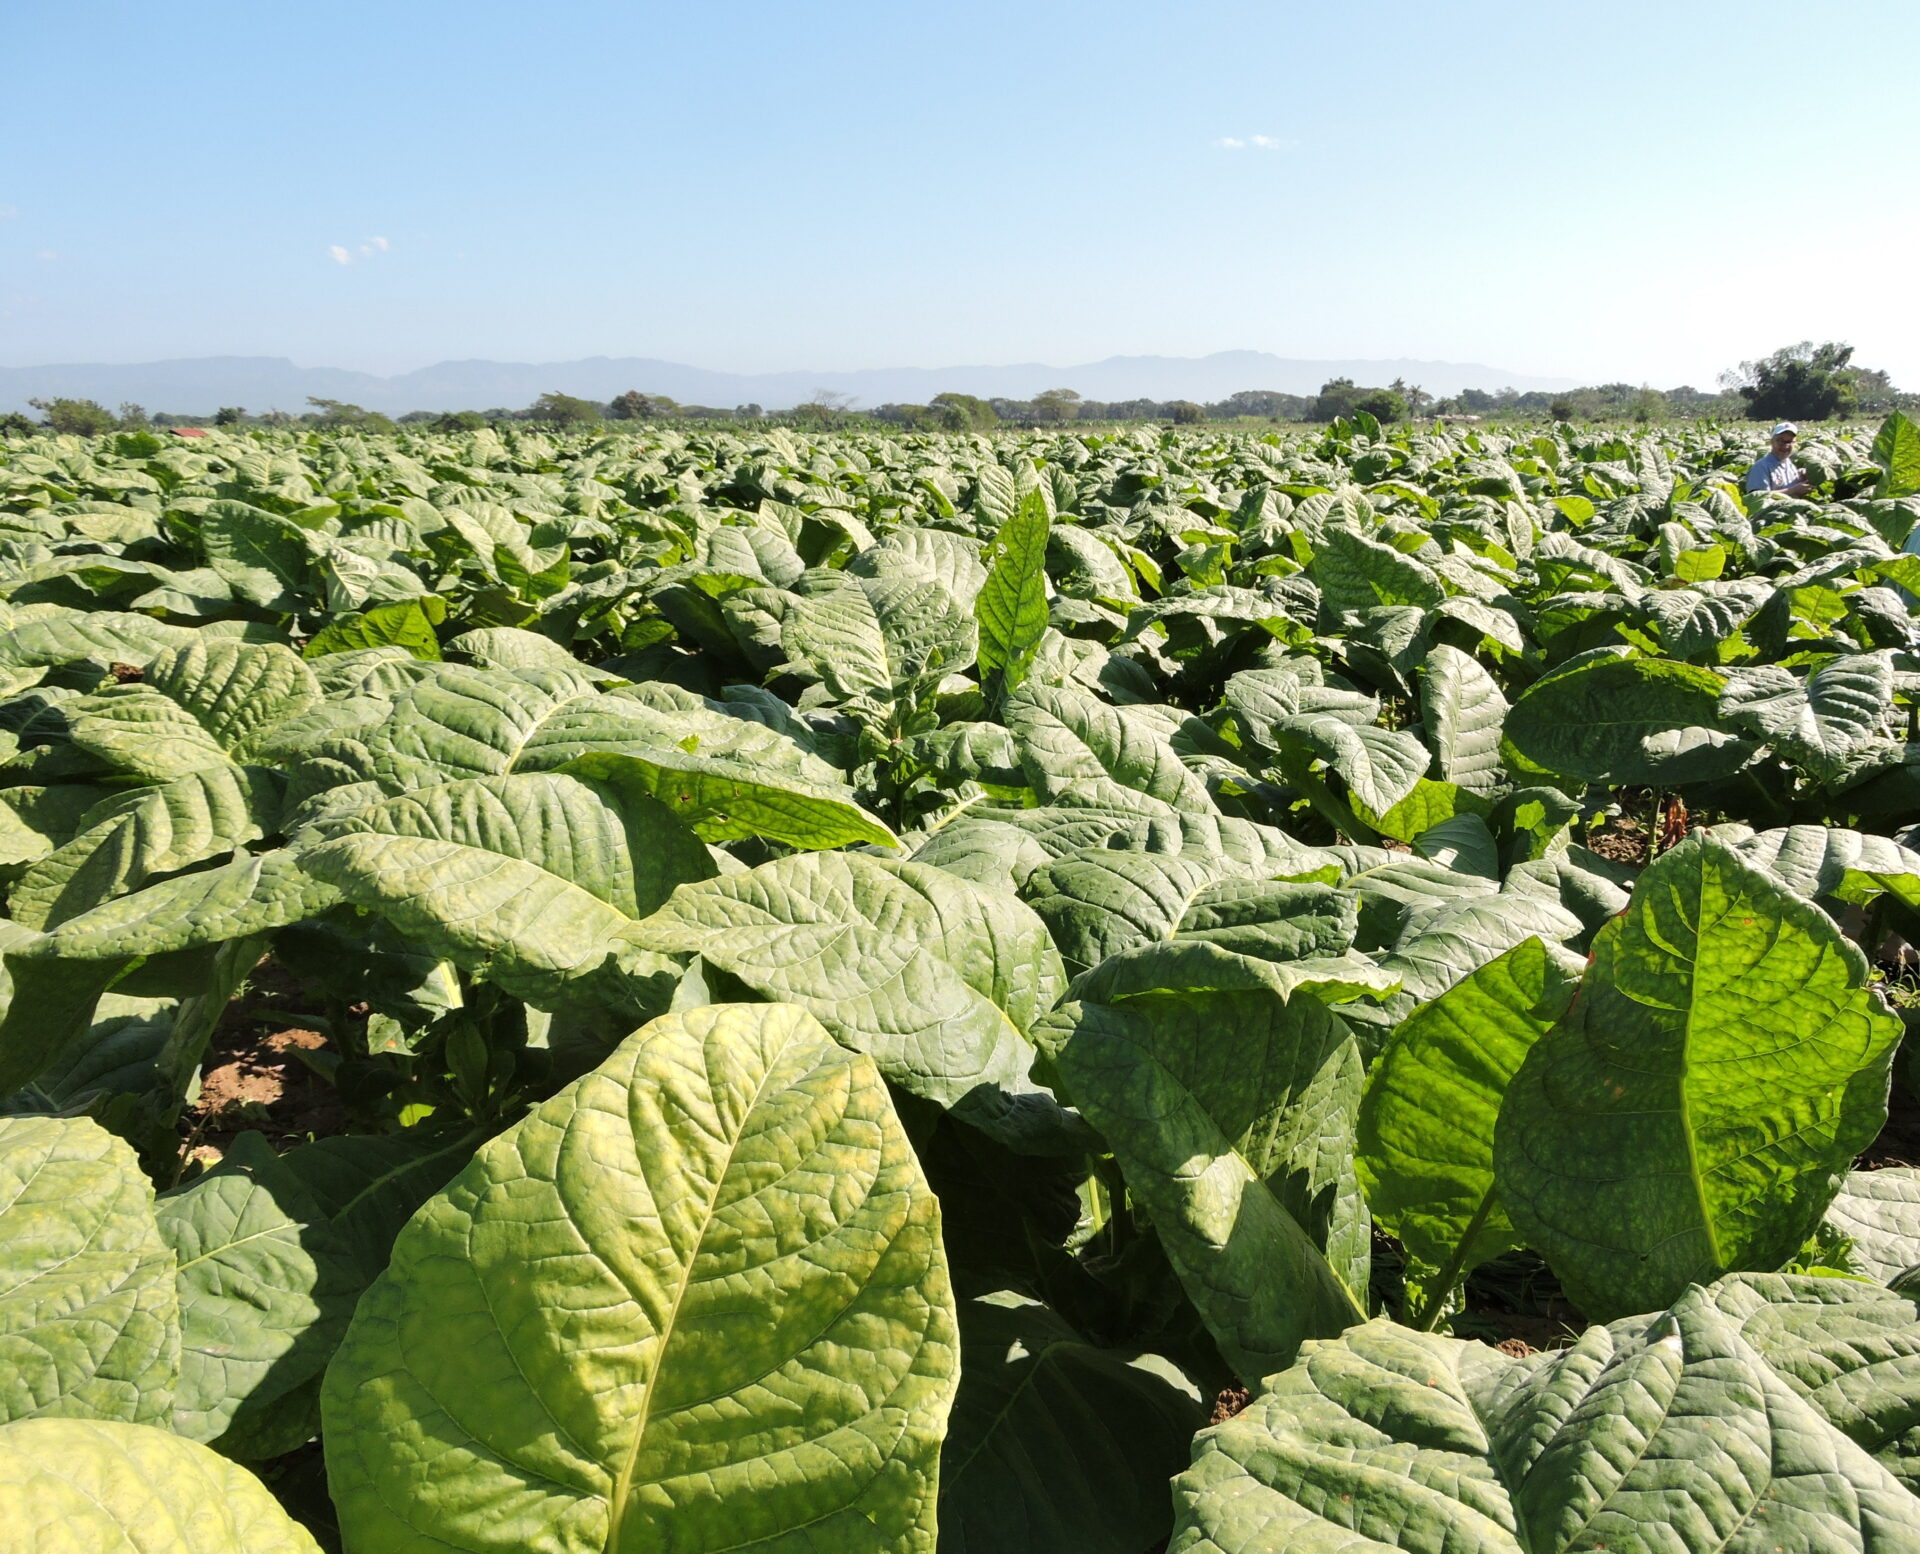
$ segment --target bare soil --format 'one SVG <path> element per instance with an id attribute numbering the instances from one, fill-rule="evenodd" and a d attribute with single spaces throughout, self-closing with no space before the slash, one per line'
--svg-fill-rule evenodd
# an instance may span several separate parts
<path id="1" fill-rule="evenodd" d="M 269 960 L 252 973 L 247 986 L 222 1015 L 202 1070 L 200 1096 L 182 1116 L 183 1148 L 189 1157 L 208 1164 L 220 1157 L 236 1135 L 249 1130 L 261 1132 L 279 1148 L 344 1131 L 346 1120 L 333 1087 L 301 1057 L 302 1053 L 323 1053 L 331 1046 L 323 1031 L 289 1023 L 286 1010 L 299 1008 L 302 998 L 297 985 Z"/>

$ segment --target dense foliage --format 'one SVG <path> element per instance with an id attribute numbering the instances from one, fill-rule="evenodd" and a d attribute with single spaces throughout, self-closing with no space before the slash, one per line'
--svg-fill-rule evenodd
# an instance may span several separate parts
<path id="1" fill-rule="evenodd" d="M 1911 736 L 1920 695 L 1919 431 L 1902 419 L 1799 449 L 1813 499 L 1742 496 L 1753 436 L 1385 431 L 1364 409 L 1311 436 L 440 431 L 39 437 L 0 453 L 0 1524 L 77 1554 L 139 1526 L 193 1554 L 313 1548 L 270 1493 L 319 1438 L 331 1505 L 286 1493 L 303 1521 L 353 1554 L 438 1550 L 1212 1551 L 1920 1549 L 1920 1170 L 1851 1168 L 1883 1129 L 1902 1031 L 1871 958 L 1889 932 L 1920 938 L 1920 770 Z M 230 1000 L 269 975 L 329 1039 L 313 1056 L 346 1123 L 317 1137 L 193 1149 L 201 1073 Z M 1483 1344 L 1489 1267 L 1556 1289 L 1572 1347 Z M 1252 1403 L 1209 1428 L 1213 1398 L 1239 1382 Z"/>

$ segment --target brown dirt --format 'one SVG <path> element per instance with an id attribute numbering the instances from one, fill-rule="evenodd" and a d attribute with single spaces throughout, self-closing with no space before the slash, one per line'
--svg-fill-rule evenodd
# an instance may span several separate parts
<path id="1" fill-rule="evenodd" d="M 144 678 L 144 670 L 138 665 L 116 662 L 109 665 L 109 671 L 117 682 L 122 684 L 142 682 Z"/>
<path id="2" fill-rule="evenodd" d="M 269 961 L 251 975 L 247 988 L 224 1012 L 202 1069 L 200 1097 L 182 1116 L 184 1148 L 189 1157 L 207 1162 L 218 1158 L 236 1134 L 256 1129 L 279 1147 L 343 1131 L 346 1121 L 334 1089 L 300 1057 L 301 1052 L 318 1053 L 328 1049 L 328 1038 L 318 1030 L 288 1024 L 283 1010 L 301 1006 L 297 986 Z"/>
<path id="3" fill-rule="evenodd" d="M 1523 1358 L 1538 1351 L 1523 1339 L 1516 1337 L 1509 1337 L 1492 1346 L 1501 1352 L 1515 1358 Z"/>
<path id="4" fill-rule="evenodd" d="M 1612 817 L 1601 830 L 1591 835 L 1585 843 L 1589 850 L 1612 861 L 1637 866 L 1646 863 L 1648 849 L 1646 829 L 1641 821 L 1624 817 Z"/>
<path id="5" fill-rule="evenodd" d="M 1623 813 L 1609 817 L 1599 830 L 1589 835 L 1585 843 L 1589 849 L 1613 861 L 1640 867 L 1649 861 L 1649 824 L 1654 801 L 1652 790 L 1627 788 L 1615 792 Z M 1663 799 L 1659 820 L 1658 852 L 1667 851 L 1705 822 L 1690 812 L 1682 799 L 1671 794 Z"/>

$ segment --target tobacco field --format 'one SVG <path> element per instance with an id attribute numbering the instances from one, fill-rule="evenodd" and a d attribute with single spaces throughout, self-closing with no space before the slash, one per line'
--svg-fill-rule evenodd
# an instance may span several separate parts
<path id="1" fill-rule="evenodd" d="M 1563 1550 L 1920 1552 L 1920 1061 L 1902 1050 L 1920 940 L 1920 554 L 1920 429 L 1903 419 L 1806 437 L 1809 500 L 1743 496 L 1756 431 L 1385 428 L 1363 415 L 1308 434 L 1160 431 L 918 436 L 788 431 L 35 437 L 0 444 L 0 1547 L 50 1554 L 593 1554 L 1562 1554 Z"/>

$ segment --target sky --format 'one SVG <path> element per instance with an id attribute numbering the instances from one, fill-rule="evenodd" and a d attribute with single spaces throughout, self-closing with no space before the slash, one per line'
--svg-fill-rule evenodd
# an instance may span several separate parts
<path id="1" fill-rule="evenodd" d="M 1267 350 L 1288 357 L 1472 360 L 1527 374 L 1709 387 L 1719 370 L 1802 338 L 1846 340 L 1904 387 L 1920 387 L 1920 7 L 1911 0 L 1790 5 L 1744 0 L 1312 5 L 1283 0 L 914 3 L 582 0 L 539 7 L 482 0 L 197 0 L 192 6 L 0 0 L 8 67 L 0 117 L 0 366 L 253 354 L 389 374 L 459 357 L 551 362 L 591 355 L 649 356 L 731 371 L 836 370 Z"/>

